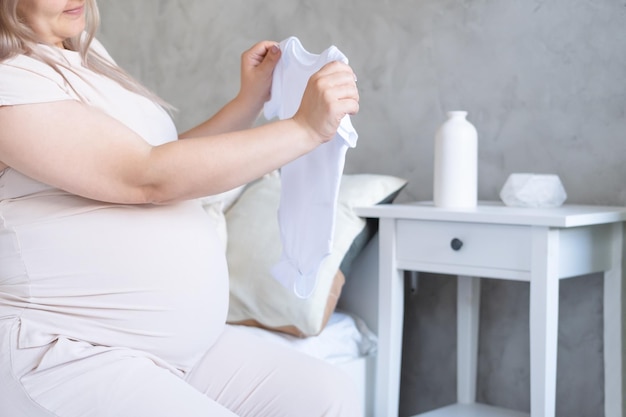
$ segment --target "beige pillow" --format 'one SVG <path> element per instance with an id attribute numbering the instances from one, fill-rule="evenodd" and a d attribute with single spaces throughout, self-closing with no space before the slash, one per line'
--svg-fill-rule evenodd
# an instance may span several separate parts
<path id="1" fill-rule="evenodd" d="M 225 216 L 225 212 L 234 204 L 244 191 L 245 186 L 240 186 L 231 190 L 218 194 L 202 197 L 198 199 L 202 205 L 205 211 L 213 220 L 216 226 L 218 236 L 225 248 L 227 244 L 227 233 Z"/>
<path id="2" fill-rule="evenodd" d="M 338 270 L 333 279 L 324 310 L 321 327 L 324 328 L 335 310 L 342 288 L 345 282 L 345 277 L 341 270 Z M 258 327 L 290 334 L 299 337 L 307 337 L 307 335 L 294 325 L 289 325 L 273 327 L 265 325 L 254 319 L 248 319 L 230 323 L 235 324 Z"/>
<path id="3" fill-rule="evenodd" d="M 276 175 L 269 175 L 248 186 L 226 214 L 226 221 L 228 237 L 227 256 L 230 275 L 230 301 L 228 323 L 252 324 L 303 336 L 317 335 L 322 330 L 334 308 L 343 283 L 343 274 L 338 275 L 341 263 L 357 236 L 366 228 L 366 220 L 357 216 L 353 211 L 353 207 L 374 205 L 384 201 L 390 201 L 407 182 L 397 177 L 371 174 L 343 175 L 339 193 L 332 254 L 326 258 L 320 268 L 317 285 L 311 297 L 302 300 L 274 279 L 269 270 L 280 259 L 281 247 L 277 214 L 280 198 L 280 178 Z"/>

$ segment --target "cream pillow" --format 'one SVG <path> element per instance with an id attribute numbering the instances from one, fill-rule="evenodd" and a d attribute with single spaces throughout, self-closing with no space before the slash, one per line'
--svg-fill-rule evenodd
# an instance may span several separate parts
<path id="1" fill-rule="evenodd" d="M 221 193 L 198 198 L 199 201 L 207 214 L 212 218 L 215 223 L 218 236 L 225 248 L 227 244 L 227 232 L 225 216 L 225 212 L 234 204 L 244 191 L 245 186 L 240 186 L 231 190 Z"/>
<path id="2" fill-rule="evenodd" d="M 353 207 L 374 205 L 392 200 L 407 182 L 397 177 L 371 174 L 343 175 L 339 193 L 333 248 L 331 255 L 324 260 L 319 272 L 317 286 L 310 298 L 300 299 L 274 279 L 270 272 L 271 268 L 280 259 L 281 247 L 277 214 L 280 198 L 280 178 L 276 175 L 269 175 L 248 186 L 226 214 L 226 221 L 228 236 L 227 257 L 230 274 L 230 302 L 228 322 L 232 323 L 257 325 L 303 336 L 317 335 L 323 328 L 328 318 L 329 310 L 333 310 L 343 282 L 343 276 L 339 271 L 342 261 L 356 239 L 366 229 L 366 220 L 357 216 L 353 211 Z"/>

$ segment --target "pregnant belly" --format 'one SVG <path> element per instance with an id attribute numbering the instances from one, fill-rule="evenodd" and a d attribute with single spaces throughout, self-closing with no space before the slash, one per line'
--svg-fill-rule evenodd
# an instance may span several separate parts
<path id="1" fill-rule="evenodd" d="M 191 202 L 168 206 L 114 206 L 82 201 L 83 206 L 77 208 L 74 203 L 71 210 L 54 210 L 35 221 L 16 221 L 4 230 L 3 236 L 15 239 L 16 247 L 13 256 L 14 264 L 24 268 L 6 268 L 12 261 L 6 257 L 0 270 L 0 284 L 10 296 L 5 305 L 21 308 L 23 346 L 35 346 L 48 343 L 59 335 L 108 346 L 123 346 L 152 353 L 181 369 L 187 368 L 215 341 L 223 327 L 227 312 L 228 294 L 228 277 L 223 245 L 218 239 L 214 224 L 197 203 Z"/>

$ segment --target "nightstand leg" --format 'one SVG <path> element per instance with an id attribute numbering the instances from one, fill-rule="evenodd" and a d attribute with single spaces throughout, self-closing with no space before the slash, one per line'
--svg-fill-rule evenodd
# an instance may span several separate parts
<path id="1" fill-rule="evenodd" d="M 532 260 L 530 286 L 530 359 L 531 393 L 531 417 L 554 417 L 555 411 L 558 329 L 559 295 L 558 263 L 559 257 L 559 231 L 550 229 L 546 227 L 533 227 Z"/>
<path id="2" fill-rule="evenodd" d="M 480 297 L 480 278 L 465 276 L 459 276 L 458 281 L 457 304 L 457 399 L 460 404 L 473 404 L 476 400 L 477 363 L 478 353 L 479 327 Z"/>
<path id="3" fill-rule="evenodd" d="M 623 256 L 624 246 L 622 242 L 623 230 L 622 223 L 612 225 L 612 255 L 613 263 L 610 270 L 605 271 L 604 276 L 604 341 L 605 417 L 621 417 L 626 414 L 623 395 L 624 384 L 623 365 L 623 352 L 622 295 L 624 290 L 622 286 L 623 267 L 621 261 Z"/>
<path id="4" fill-rule="evenodd" d="M 380 219 L 379 230 L 380 245 L 379 254 L 379 289 L 378 336 L 375 411 L 375 417 L 394 417 L 398 415 L 399 403 L 400 379 L 404 310 L 404 290 L 403 273 L 396 268 L 395 224 L 393 219 Z"/>

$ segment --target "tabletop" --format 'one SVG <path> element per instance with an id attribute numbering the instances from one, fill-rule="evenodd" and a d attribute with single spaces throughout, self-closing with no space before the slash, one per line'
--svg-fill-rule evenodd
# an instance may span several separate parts
<path id="1" fill-rule="evenodd" d="M 532 208 L 507 206 L 500 202 L 494 201 L 480 201 L 475 208 L 465 209 L 452 209 L 435 207 L 432 201 L 421 201 L 397 204 L 382 204 L 374 206 L 355 208 L 356 214 L 363 217 L 445 221 L 480 223 L 559 227 L 564 228 L 626 221 L 626 207 L 618 206 L 578 205 L 568 204 L 552 208 Z"/>

